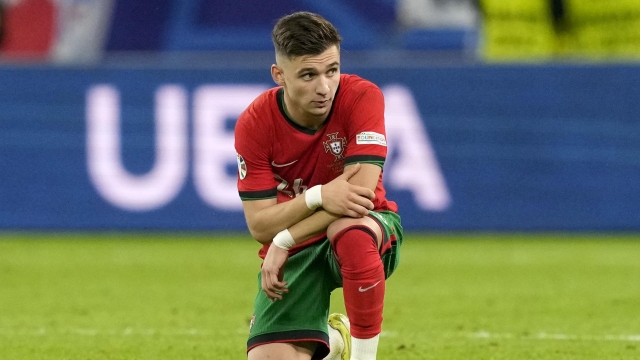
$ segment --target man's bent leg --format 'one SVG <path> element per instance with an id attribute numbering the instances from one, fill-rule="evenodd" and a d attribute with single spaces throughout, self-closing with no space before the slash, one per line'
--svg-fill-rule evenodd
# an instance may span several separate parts
<path id="1" fill-rule="evenodd" d="M 381 331 L 382 317 L 385 288 L 385 276 L 384 267 L 378 250 L 382 237 L 381 227 L 371 218 L 354 219 L 344 218 L 333 223 L 328 230 L 328 236 L 332 239 L 332 244 L 342 275 L 345 306 L 351 323 L 352 347 L 351 359 L 375 359 L 377 351 L 378 336 Z"/>
<path id="2" fill-rule="evenodd" d="M 310 360 L 315 352 L 317 345 L 315 342 L 299 342 L 297 343 L 272 343 L 261 345 L 251 349 L 248 353 L 248 360 L 265 360 L 269 359 L 278 360 Z"/>
<path id="3" fill-rule="evenodd" d="M 261 273 L 258 273 L 256 284 L 257 291 L 247 344 L 247 353 L 253 353 L 255 348 L 261 348 L 260 353 L 273 354 L 271 344 L 277 344 L 279 349 L 282 344 L 292 344 L 285 347 L 282 351 L 291 350 L 303 343 L 314 342 L 312 359 L 321 359 L 329 353 L 329 337 L 327 333 L 327 319 L 329 312 L 330 292 L 338 286 L 332 277 L 328 276 L 330 272 L 329 265 L 326 260 L 326 255 L 330 250 L 329 242 L 318 242 L 289 257 L 284 269 L 284 280 L 288 282 L 289 292 L 283 295 L 283 299 L 272 302 L 261 289 Z M 295 351 L 296 356 L 302 356 L 305 352 Z M 256 355 L 251 355 L 250 359 L 261 359 Z"/>

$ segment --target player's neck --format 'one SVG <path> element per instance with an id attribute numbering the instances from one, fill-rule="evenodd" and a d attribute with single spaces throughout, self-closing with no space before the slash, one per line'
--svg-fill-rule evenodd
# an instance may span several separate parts
<path id="1" fill-rule="evenodd" d="M 298 113 L 294 110 L 294 111 L 289 110 L 291 109 L 288 105 L 286 96 L 285 96 L 282 103 L 284 111 L 289 119 L 299 125 L 303 127 L 308 128 L 314 130 L 318 130 L 323 124 L 328 117 L 328 113 L 321 115 L 313 115 L 306 113 Z"/>

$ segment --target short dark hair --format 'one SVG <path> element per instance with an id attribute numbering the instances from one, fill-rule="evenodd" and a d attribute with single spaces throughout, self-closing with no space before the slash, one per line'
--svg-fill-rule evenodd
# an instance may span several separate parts
<path id="1" fill-rule="evenodd" d="M 337 30 L 332 24 L 321 16 L 317 14 L 309 12 L 296 12 L 279 19 L 272 32 L 272 38 L 276 52 L 291 58 L 307 55 L 316 55 L 320 54 L 333 45 L 339 46 L 342 39 Z"/>

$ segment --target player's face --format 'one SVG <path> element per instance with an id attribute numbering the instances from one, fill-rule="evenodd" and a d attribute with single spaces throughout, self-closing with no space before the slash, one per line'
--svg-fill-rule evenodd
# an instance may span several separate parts
<path id="1" fill-rule="evenodd" d="M 339 84 L 340 76 L 340 54 L 337 46 L 332 46 L 319 55 L 303 56 L 291 59 L 278 59 L 278 66 L 282 72 L 280 76 L 282 81 L 278 83 L 284 87 L 285 95 L 285 103 L 290 116 L 296 121 L 305 126 L 312 127 L 318 126 L 325 120 L 329 113 Z"/>

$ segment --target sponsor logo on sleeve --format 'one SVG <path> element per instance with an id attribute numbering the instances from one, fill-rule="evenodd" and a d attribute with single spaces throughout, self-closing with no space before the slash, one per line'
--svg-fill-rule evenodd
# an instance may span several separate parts
<path id="1" fill-rule="evenodd" d="M 362 132 L 356 135 L 356 144 L 369 144 L 376 145 L 387 146 L 385 135 L 374 132 Z"/>

